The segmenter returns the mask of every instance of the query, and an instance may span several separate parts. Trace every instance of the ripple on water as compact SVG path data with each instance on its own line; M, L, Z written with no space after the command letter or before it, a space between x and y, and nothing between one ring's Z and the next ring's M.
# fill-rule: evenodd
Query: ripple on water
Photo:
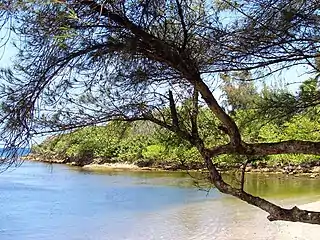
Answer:
M15 171L6 173L0 176L0 240L7 240L74 240L157 240L161 239L176 240L241 240L248 239L261 240L286 239L283 234L299 229L301 225L281 225L268 222L264 212L232 198L223 196L213 189L209 196L186 184L190 179L184 176L178 177L169 173L163 173L155 175L151 173L134 173L98 174L74 171L65 166L55 164L49 169L46 164L36 163L28 163ZM305 195L306 190L319 197L319 180L291 178L281 179L277 177L252 175L248 180L247 186L250 192L280 198L273 193L282 193L281 197L288 196L283 193L290 193L290 197L299 193ZM289 236L293 239L301 239L309 233L308 228Z

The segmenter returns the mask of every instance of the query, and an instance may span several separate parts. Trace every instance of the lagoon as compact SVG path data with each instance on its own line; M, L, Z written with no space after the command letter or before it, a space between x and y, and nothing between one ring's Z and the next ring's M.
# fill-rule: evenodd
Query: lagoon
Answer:
M266 214L259 210L229 196L223 195L214 189L207 192L194 186L194 180L188 174L179 172L152 172L108 171L96 172L84 171L80 168L35 162L25 162L21 167L8 170L0 175L0 240L27 240L31 239L52 240L84 240L93 239L98 240L143 239L204 239L245 239L254 233L248 231L248 226L255 229L256 233L263 236L258 232L270 228L267 232L276 231L272 224L266 218ZM259 194L284 205L289 205L294 202L305 203L318 200L320 195L320 179L312 179L305 177L296 177L284 175L276 175L248 174L246 187L252 194Z

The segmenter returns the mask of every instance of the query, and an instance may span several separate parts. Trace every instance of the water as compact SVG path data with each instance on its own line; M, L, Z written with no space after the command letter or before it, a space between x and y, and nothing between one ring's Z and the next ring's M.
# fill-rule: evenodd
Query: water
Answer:
M16 153L17 154L20 156L24 156L30 153L31 149L29 148L17 148L14 150L9 150L5 148L1 148L0 146L0 157L6 157L11 156Z
M221 194L214 190L208 192L200 191L192 185L193 181L187 174L179 173L149 173L127 172L111 172L97 173L82 171L62 165L50 165L42 163L26 162L19 168L0 174L0 240L26 240L30 239L53 240L85 240L92 239L105 240L130 239L134 240L155 239L227 239L226 229L239 227L240 222L249 221L257 211L235 199ZM275 176L249 175L247 185L249 192L258 193L280 202L285 199L296 198L312 200L320 195L319 185L320 180L315 179Z

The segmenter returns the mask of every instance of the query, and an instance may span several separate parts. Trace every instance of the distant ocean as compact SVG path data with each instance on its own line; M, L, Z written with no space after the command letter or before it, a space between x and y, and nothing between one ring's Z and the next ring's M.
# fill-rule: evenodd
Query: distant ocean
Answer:
M0 158L5 158L11 155L12 153L9 149L5 148L0 148ZM29 148L19 148L18 147L17 152L19 156L23 156L28 155L31 151L31 149Z

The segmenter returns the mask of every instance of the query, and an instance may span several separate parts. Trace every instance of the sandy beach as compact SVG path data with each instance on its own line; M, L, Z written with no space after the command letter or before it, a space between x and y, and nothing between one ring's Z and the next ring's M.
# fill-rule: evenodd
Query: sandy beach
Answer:
M106 163L102 164L91 164L85 165L81 168L88 170L122 170L136 170L141 169L136 165L128 163Z
M319 240L320 238L320 225L315 225L302 223L282 222L276 222L276 227L278 230L278 234L276 239L287 240L291 239L300 240ZM299 206L298 207L302 209L306 209L316 211L320 211L320 201L319 201Z
M223 240L242 240L246 239L259 240L320 240L320 225L279 221L271 222L267 219L268 214L258 209L243 203L243 206L235 210L233 220L227 228L223 228L219 230L216 239ZM320 211L320 198L319 201L306 204L298 205L299 208L317 211ZM293 207L290 203L287 207Z

